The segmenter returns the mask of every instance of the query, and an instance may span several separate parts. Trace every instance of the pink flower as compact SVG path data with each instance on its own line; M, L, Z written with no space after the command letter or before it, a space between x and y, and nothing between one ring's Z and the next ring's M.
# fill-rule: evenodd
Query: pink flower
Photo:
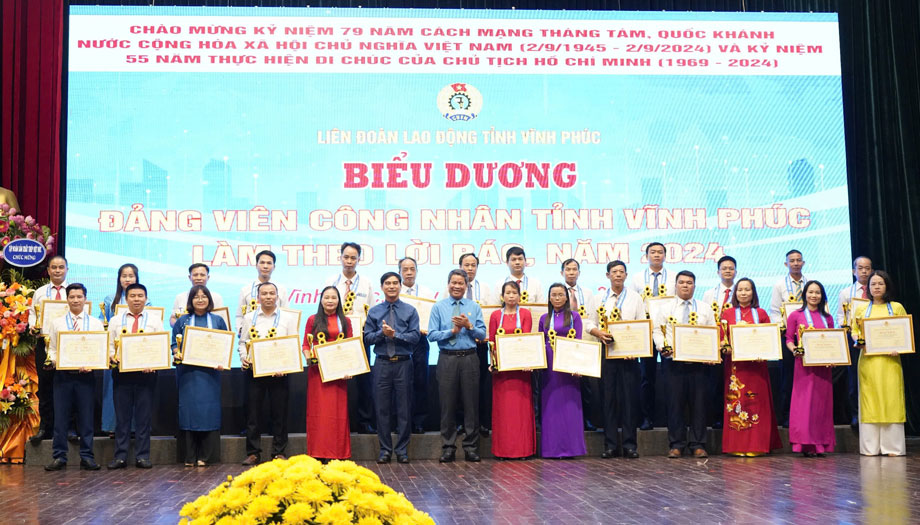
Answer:
M0 248L4 247L11 242L11 240L9 236L6 236L1 239L0 240Z
M26 216L24 220L24 223L31 226L32 225L36 222L32 216Z
M26 238L29 239L35 239L35 234L32 232L30 232L26 234Z
M8 220L0 220L0 233L5 233L9 230L10 224Z
M18 212L19 211L15 208L10 207L8 211L9 215L16 215Z
M49 235L47 239L47 241L49 244L53 244L55 240L55 238L53 235ZM0 233L2 233L1 231Z
M10 392L8 388L3 388L0 392L0 399L7 399L9 396Z
M19 383L20 383L21 386L26 386L29 384L29 380L27 379L21 379Z
M27 324L21 322L16 325L16 329L18 333L22 333L26 330L27 326Z
M4 211L2 212L7 212L10 210L10 206L6 203L2 203L1 205L0 203L0 210Z

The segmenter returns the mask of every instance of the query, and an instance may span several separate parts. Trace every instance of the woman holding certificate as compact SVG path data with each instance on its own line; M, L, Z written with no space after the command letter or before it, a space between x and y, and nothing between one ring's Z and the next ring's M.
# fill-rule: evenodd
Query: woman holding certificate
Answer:
M819 366L804 367L802 360L802 353L798 345L799 327L821 329L834 327L833 318L826 312L827 298L823 285L817 281L808 281L803 289L804 305L789 315L786 333L786 346L795 355L794 372L789 424L789 439L793 452L802 452L805 457L823 457L825 453L832 452L835 446L835 434L833 418L833 393L831 368Z
M548 369L542 375L541 407L542 421L541 444L541 456L549 458L561 458L579 456L586 454L580 384L580 377L567 373L553 371L553 348L550 342L550 334L560 338L572 335L576 339L582 339L582 320L578 313L571 311L566 287L560 283L555 283L549 287L549 299L548 312L542 316L539 322L539 330L545 334Z
M351 455L348 412L347 379L341 379L323 383L318 366L308 366L306 419L307 455L323 459L348 459ZM349 319L345 316L338 289L334 286L326 286L322 292L316 314L307 319L303 341L303 351L309 362L313 356L312 351L313 345L334 341L342 334L343 339L352 337L352 327Z
M866 355L863 345L858 362L859 394L859 432L860 454L873 455L901 456L906 454L904 425L906 418L904 385L901 361L897 352L890 355ZM868 284L868 292L872 303L855 311L855 319L867 319L908 315L902 305L891 300L893 288L890 276L885 272L880 270L872 272Z
M210 463L219 463L221 415L221 379L220 374L224 367L208 368L200 366L180 364L176 364L176 376L178 391L178 426L184 435L185 455L185 467L203 467ZM172 330L172 347L174 354L182 347L180 340L187 326L226 331L227 327L221 316L211 313L214 306L211 293L205 285L195 285L190 289L186 309L191 313L183 315L177 320Z
M125 288L131 284L139 282L139 270L134 264L126 263L119 268L116 281L116 293L105 297L99 317L105 325L114 315L115 306L125 303ZM115 424L115 411L114 407L112 374L111 370L105 370L103 376L103 391L101 425L102 431L107 432L110 438L114 438ZM132 432L135 426L132 421Z
M492 454L499 458L526 458L536 454L536 435L531 380L532 372L528 370L512 370L501 372L492 368ZM520 308L520 285L515 281L508 281L502 285L502 309L492 312L489 321L489 341L496 344L496 335L501 334L528 333L532 331L532 318L529 310Z
M723 352L724 368L724 416L722 439L722 452L739 456L758 456L782 447L774 411L768 369L765 361L733 361L731 351ZM759 301L755 285L751 279L743 278L736 283L731 300L732 307L724 310L721 315L723 330L723 340L728 340L730 332L727 326L749 324L766 324L771 322L767 312L759 307Z

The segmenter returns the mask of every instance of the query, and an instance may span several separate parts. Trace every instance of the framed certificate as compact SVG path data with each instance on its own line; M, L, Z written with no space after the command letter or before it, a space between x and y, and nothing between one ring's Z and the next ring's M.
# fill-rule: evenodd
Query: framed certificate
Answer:
M133 372L148 369L157 370L171 368L172 356L170 341L170 332L159 332L122 334L120 338L120 357L118 366L120 372Z
M915 353L912 320L912 315L861 319L863 326L862 331L865 342L865 355L885 355L895 352L900 354Z
M600 342L559 337L555 340L552 371L561 372L599 378L601 374L601 346Z
M732 346L732 361L782 360L782 341L779 324L734 324L729 327Z
M547 313L548 307L548 303L523 303L519 305L522 308L529 309L535 328L541 316ZM488 326L488 321L486 321L486 325Z
M366 317L362 314L350 314L345 317L349 319L352 327L352 334L363 334L363 329L365 322Z
M109 340L107 331L58 331L56 344L58 351L56 370L78 370L82 368L94 370L103 370L108 369L108 356Z
M235 339L235 332L225 331L186 325L182 340L181 359L182 364L216 369L219 366L230 369L233 346Z
M654 322L664 316L661 316L661 311L669 309L673 303L674 296L662 295L664 296L650 297L645 298L646 310L648 314L648 318Z
M416 308L419 318L419 323L420 331L427 333L432 309L437 301L415 296L404 294L400 294L400 299L404 302Z
M547 368L545 341L544 335L541 331L537 333L505 334L496 334L495 342L496 368L500 371L506 371L530 369L543 369Z
M841 328L836 329L809 329L802 332L802 338L801 342L804 349L802 364L806 366L851 365L849 346L846 330Z
M294 373L303 371L302 351L298 335L264 338L251 340L252 364L254 377L268 376L279 373Z
M852 298L849 304L849 309L848 316L846 320L848 326L853 326L854 321L856 312L861 308L867 308L871 301L872 300L867 299L857 298Z
M353 337L319 345L313 345L312 350L317 360L322 383L342 379L346 377L353 377L370 372L370 368L362 337Z
M280 310L283 317L290 320L294 325L296 329L294 333L300 333L300 324L302 312L296 309L281 307Z
M162 324L164 321L165 308L149 306L145 306L144 309L145 312L149 312L153 316L157 316ZM129 307L124 304L115 305L114 316L115 317L119 316L123 313L129 311Z
M788 327L788 320L790 315L795 311L803 307L803 302L791 302L785 301L787 302L782 302L785 314L784 318L784 322Z
M69 306L67 300L46 300L41 301L41 306L39 320L42 334L46 335L50 334L51 324L58 318L66 315L69 310ZM87 315L91 315L92 305L88 301L84 305L84 311Z
M493 311L500 310L503 308L501 305L480 305L482 312L484 323L488 328L489 323L489 319L490 319Z
M217 315L223 319L226 325L228 331L233 331L231 321L232 319L229 313L229 307L221 307L219 308L214 308L211 313Z
M613 343L606 346L606 359L614 359L648 357L653 357L652 321L648 319L638 320L609 322L607 326L607 332L613 336Z
M674 326L674 352L673 359L676 361L710 363L716 363L721 362L719 338L719 328L715 326L688 325L679 324Z

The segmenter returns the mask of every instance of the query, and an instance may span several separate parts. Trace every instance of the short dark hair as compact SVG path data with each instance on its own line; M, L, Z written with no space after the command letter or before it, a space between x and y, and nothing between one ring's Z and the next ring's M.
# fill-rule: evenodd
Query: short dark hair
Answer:
M277 294L279 291L278 286L274 283L270 281L260 283L257 288L257 293L260 293L260 291L263 286L267 286L269 285L274 287Z
M717 268L720 268L722 263L727 261L732 262L732 263L737 269L737 263L736 259L731 256L726 255L717 260Z
M477 256L473 253L464 253L459 257L458 261L458 265L462 265L463 263L464 258L469 257L473 257L476 261L478 267L479 263L479 260Z
M793 254L797 254L801 256L803 256L802 252L796 249L792 249L785 254L785 257L788 261L789 256ZM822 288L823 290L823 286L822 284Z
M865 259L869 261L871 266L872 260L868 256L860 255L856 257L855 257L853 261L853 269L855 270L859 259Z
M886 287L886 292L882 295L881 300L885 302L890 302L894 297L894 286L890 276L885 270L876 270L871 273L867 282L871 282L872 277L877 276L883 279ZM871 297L871 292L867 285L867 294Z
M459 269L454 269L449 272L448 277L448 283L450 282L453 276L458 275L463 277L466 284L470 283L469 282L469 278L468 274L465 270Z
M276 257L275 253L270 250L262 250L256 254L256 263L259 263L258 262L262 256L267 256L271 257L273 264L276 263Z
M194 263L188 267L188 271L190 275L194 269L197 268L204 268L209 275L209 267L207 264L199 262L200 263ZM257 260L258 262L258 258L257 256Z
M68 285L65 289L65 295L68 296L71 291L76 290L82 290L84 296L85 298L87 294L87 290L85 286L81 283L73 283ZM66 259L65 262L66 264Z
M401 272L403 262L407 261L407 260L412 262L416 267L416 271L418 269L418 265L417 261L413 258L408 256L403 258L398 261L398 268Z
M688 270L683 270L679 272L678 272L676 276L675 281L682 276L686 276L691 278L692 279L693 279L695 285L695 274L692 272Z
M513 255L517 255L526 256L524 249L518 246L511 246L506 252L506 261Z
M146 286L138 282L136 282L129 285L125 288L125 297L133 290L138 289L142 290L146 296L148 294Z
M617 266L623 266L624 270L628 267L626 265L623 261L619 260L616 260L609 262L606 267L606 270L608 274L611 270L611 269Z
M360 244L353 242L343 242L340 247L340 253L344 253L345 249L350 247L356 250L359 257L361 256L362 250Z
M211 312L214 307L214 303L212 295L207 287L203 285L193 285L189 291L186 307L187 313L193 313L194 311L193 300L197 295L199 291L204 293L208 299L208 305L205 312Z
M390 271L383 274L380 279L380 285L382 286L387 279L391 277L396 277L400 284L402 283L402 279L400 275L396 272L395 272Z
M60 259L64 261L65 266L68 266L68 262L64 255L56 254L48 259L48 263L50 266L50 263L56 259Z
M646 255L648 255L651 248L657 246L658 246L662 247L666 252L666 248L663 243L655 241L650 243L646 246L645 251Z
M576 260L573 258L569 258L562 262L561 269L564 270L566 266L570 263L574 262L577 266L580 271L580 263Z

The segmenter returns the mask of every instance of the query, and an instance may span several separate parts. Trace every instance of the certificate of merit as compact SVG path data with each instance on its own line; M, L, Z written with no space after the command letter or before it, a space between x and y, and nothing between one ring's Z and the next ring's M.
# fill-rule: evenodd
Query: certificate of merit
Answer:
M545 369L547 365L544 334L540 332L538 333L508 334L500 334L495 336L496 342L496 348L497 367L499 371L505 371L531 369Z
M371 371L361 336L346 339L338 340L325 344L313 346L312 350L318 362L319 370L322 382L327 382L363 374Z
M57 341L58 355L56 369L60 370L99 369L103 370L108 368L108 352L109 340L107 331L66 331L59 332Z
M601 373L601 351L599 342L572 339L557 337L555 343L552 369L555 371L600 378Z
M172 356L170 345L170 333L165 332L123 334L120 339L121 355L119 362L119 371L124 372L141 371L147 369L155 370L171 368Z
M235 334L230 331L215 330L202 327L186 326L182 342L182 364L210 368L216 368L220 366L230 368L233 346L235 339Z
M275 374L282 374L302 372L303 368L302 356L299 335L256 339L251 341L253 376L258 377L269 376Z
M610 322L607 326L607 331L613 336L613 343L606 346L606 359L613 359L647 357L652 357L653 353L652 332L652 320L645 319L643 320Z

